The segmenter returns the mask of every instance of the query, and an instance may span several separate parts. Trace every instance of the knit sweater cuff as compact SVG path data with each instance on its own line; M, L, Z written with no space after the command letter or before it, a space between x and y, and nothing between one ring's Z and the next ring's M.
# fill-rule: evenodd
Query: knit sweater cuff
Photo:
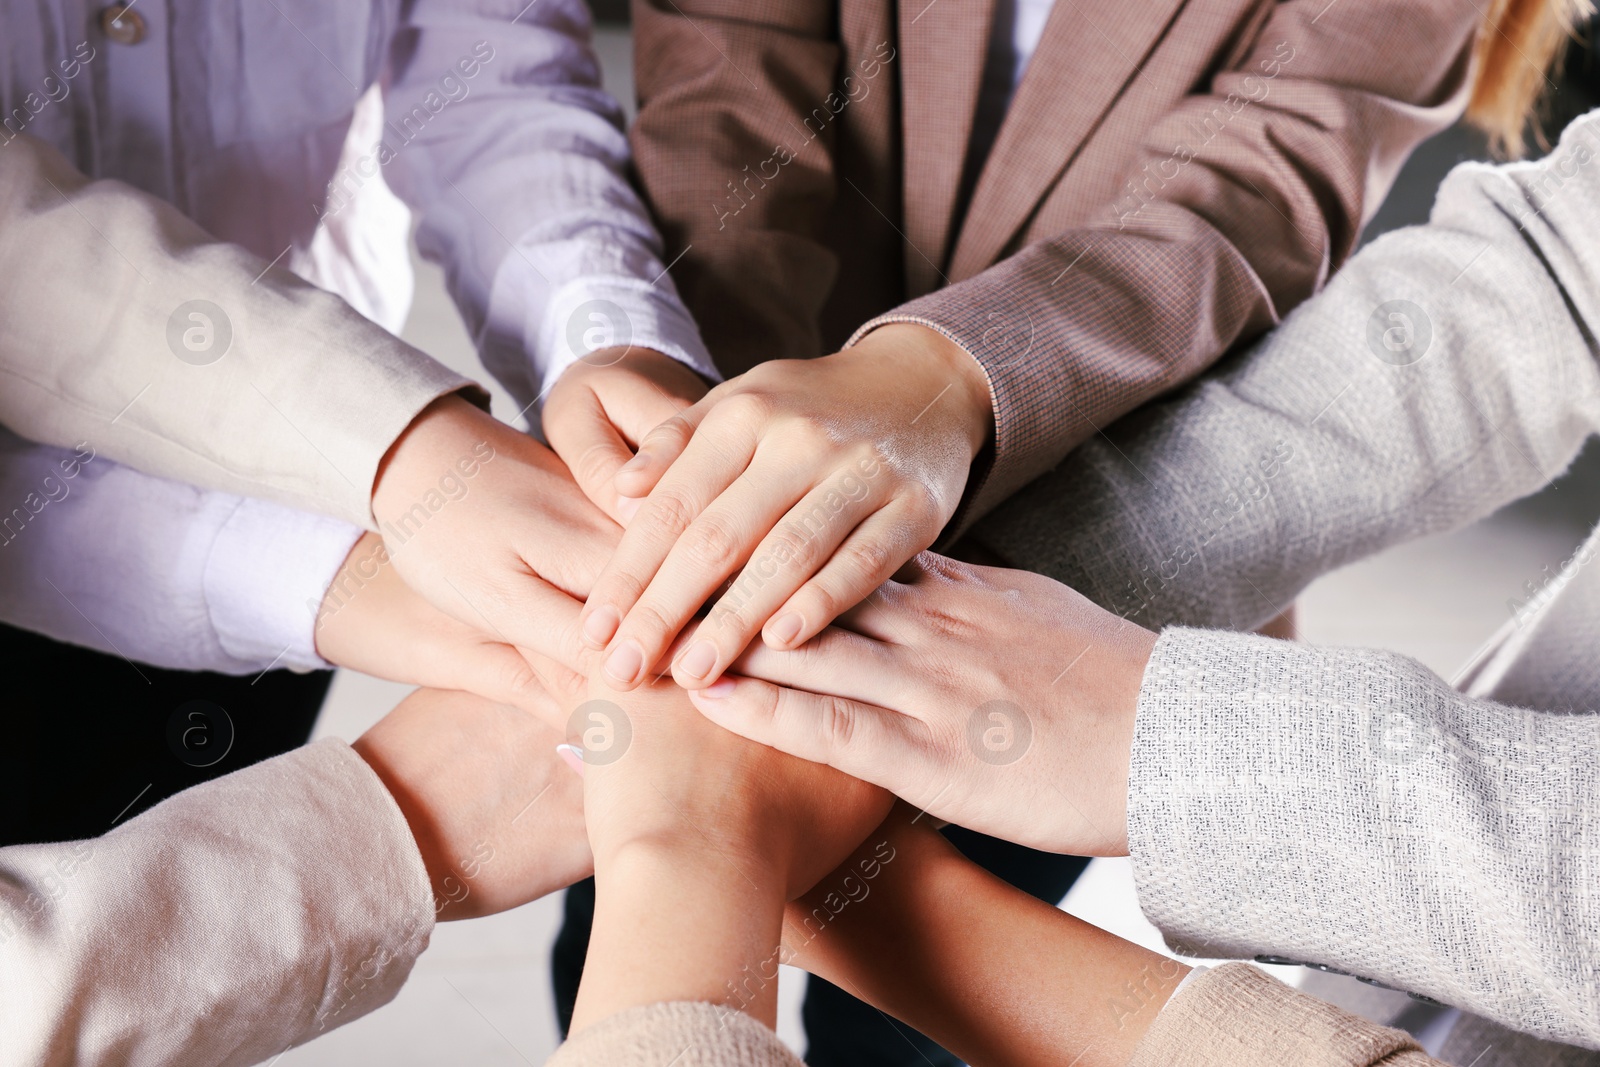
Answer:
M1289 987L1247 964L1231 964L1204 972L1162 1010L1137 1047L1128 1067L1265 1067L1291 1063L1305 1067L1424 1067L1438 1063L1425 1055L1406 1033L1377 1025Z
M747 1015L724 1006L698 1002L662 1002L624 1010L578 1032L547 1061L547 1067L589 1067L593 1065L626 1064L637 1067L801 1067L801 1061L785 1046L772 1030Z

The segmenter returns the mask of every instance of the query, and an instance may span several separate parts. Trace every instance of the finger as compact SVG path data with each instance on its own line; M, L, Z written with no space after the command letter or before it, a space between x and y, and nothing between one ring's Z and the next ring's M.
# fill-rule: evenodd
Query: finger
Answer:
M709 409L709 397L666 417L640 440L637 453L619 468L614 478L614 490L623 497L642 498L651 493L666 472L686 450Z
M905 789L915 789L919 779L932 779L925 748L918 735L924 729L912 719L865 703L775 686L759 680L728 676L709 689L690 691L690 700L706 718L732 732L808 761L827 765L902 796Z
M643 664L655 664L680 631L741 565L805 489L804 475L788 464L762 464L758 460L681 534L641 595L627 613L612 642L612 648L630 646L638 650ZM693 641L674 662L675 673L683 665L682 679L697 678L736 654L741 645L734 645L724 653Z
M586 389L581 397L570 399L558 418L547 418L544 425L551 446L567 465L578 485L590 500L614 520L621 522L620 500L614 480L619 469L633 458L633 451L611 420L597 396Z
M767 522L768 534L748 557L735 581L718 600L696 632L695 640L674 664L674 679L684 688L698 688L710 684L747 645L780 605L788 601L846 540L850 531L880 507L880 499L868 489L851 498L825 482L804 495L777 523ZM673 572L670 558L662 574Z
M447 681L442 683L444 687L470 692L529 713L551 726L559 726L563 720L559 704L526 660L513 647L496 642L479 641L464 647L458 646L449 658Z
M592 588L581 618L582 634L588 647L599 650L610 645L624 617L638 600L686 528L745 471L754 452L754 439L746 439L743 448L713 432L698 435L630 523Z
M763 641L776 648L794 648L812 638L842 613L858 605L892 577L903 564L926 546L927 531L917 522L911 506L897 499L855 528L832 553L825 564L776 611L763 629ZM886 631L893 631L892 621L878 617L874 620ZM874 618L870 613L857 617L857 623Z
M775 650L760 642L753 643L726 668L741 677L754 678L781 686L813 691L893 709L901 703L906 671L901 648L832 626L795 650Z
M429 589L429 599L448 614L502 642L545 655L578 671L590 657L577 637L578 603L534 574L526 562L517 557L499 573L439 577L439 588Z

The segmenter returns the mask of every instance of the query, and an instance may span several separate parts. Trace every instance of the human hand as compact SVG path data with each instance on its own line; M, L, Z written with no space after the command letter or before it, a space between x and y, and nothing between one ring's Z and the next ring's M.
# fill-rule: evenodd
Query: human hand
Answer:
M405 816L422 855L441 920L477 917L519 906L587 876L593 870L583 820L581 782L560 764L554 750L561 733L527 713L466 694L423 689L411 695L353 743L353 748L380 777Z
M557 728L565 721L561 706L544 683L547 673L537 671L519 650L477 627L471 626L439 611L407 585L390 562L383 540L369 531L357 541L326 591L316 622L315 639L317 650L329 662L374 676L433 689L464 691L535 714Z
M619 537L618 527L585 498L557 457L535 441L453 395L434 402L408 427L381 464L372 505L390 559L408 584L438 609L507 643L575 665L583 653L575 629L577 613L572 597L584 597Z
M656 683L625 694L595 684L573 720L577 732L567 742L586 749L582 764L589 840L600 870L630 850L684 856L698 862L712 854L727 859L751 884L776 884L785 900L804 892L823 874L833 869L885 815L894 800L884 791L848 776L746 740L698 716L680 689L669 683Z
M775 1019L778 956L783 904L833 868L883 816L892 800L882 791L735 736L697 716L675 685L657 683L625 694L594 686L575 719L575 731L591 740L582 765L587 829L596 864L595 922L572 1022L574 1032L610 1015L637 1005L686 1000L721 1004L773 1026Z
M619 468L631 460L646 433L703 397L708 387L698 374L679 361L652 349L632 348L596 351L565 370L548 396L542 412L544 435L591 501L618 522L629 518L640 502L619 496L614 478Z
M883 590L809 645L787 653L754 646L734 667L743 674L688 695L707 718L742 735L875 783L941 819L1032 847L1077 855L1126 855L1127 781L1138 695L1156 635L1109 613L1063 585L1029 572L969 566L928 553Z
M992 436L991 402L985 375L971 355L930 329L903 323L879 328L850 350L815 360L771 362L721 386L644 437L637 456L616 474L617 492L628 497L647 496L589 595L582 622L585 643L606 650L609 682L625 689L637 684L699 608L737 571L740 575L672 664L673 676L686 689L710 685L759 630L772 648L796 648L891 576L900 565L933 542L961 500L972 461Z

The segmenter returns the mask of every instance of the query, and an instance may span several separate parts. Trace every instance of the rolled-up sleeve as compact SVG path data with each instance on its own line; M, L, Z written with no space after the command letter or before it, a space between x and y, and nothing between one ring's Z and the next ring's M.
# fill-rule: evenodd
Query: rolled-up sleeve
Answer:
M506 0L468 5L455 0L419 0L395 36L384 85L386 121L380 153L387 180L421 214L418 241L424 255L444 264L451 292L488 368L522 405L534 405L570 365L596 349L629 345L660 350L713 379L717 372L666 270L660 237L627 175L631 159L618 104L600 86L600 67L590 46L591 17L581 0Z

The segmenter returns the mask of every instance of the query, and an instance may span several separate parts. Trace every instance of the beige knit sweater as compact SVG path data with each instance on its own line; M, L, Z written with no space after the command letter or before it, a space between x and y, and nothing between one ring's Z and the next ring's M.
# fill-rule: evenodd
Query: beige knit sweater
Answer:
M1437 1067L1438 1062L1425 1055L1405 1032L1382 1027L1292 989L1250 965L1234 964L1203 972L1162 1010L1136 1051L1128 1067L1306 1067ZM747 1016L712 1004L675 1002L626 1010L578 1033L548 1061L548 1067L798 1067L802 1063L769 1029Z

